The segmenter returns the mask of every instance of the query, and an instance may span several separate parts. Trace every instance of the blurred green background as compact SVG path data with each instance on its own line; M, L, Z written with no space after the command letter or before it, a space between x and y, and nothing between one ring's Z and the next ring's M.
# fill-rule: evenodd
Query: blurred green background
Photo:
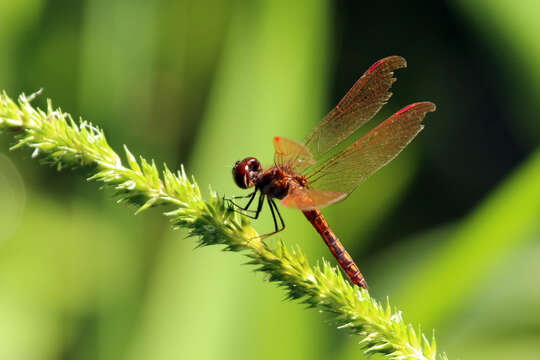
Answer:
M393 97L371 126L412 101L435 101L439 110L427 116L425 130L401 156L361 186L348 200L325 210L328 220L359 264L376 298L391 300L413 324L420 324L429 335L435 327L439 347L453 359L538 359L540 352L540 150L540 21L540 2L515 0L363 2L356 1L106 0L0 0L0 84L12 97L44 88L39 104L48 96L62 109L103 127L116 150L127 143L132 151L177 168L183 162L204 189L209 184L222 195L238 195L229 172L234 161L252 154L268 164L272 161L272 137L280 134L300 141L372 63L390 54L406 57L409 67L398 72ZM0 359L129 359L363 359L356 338L336 329L330 317L283 300L284 293L242 264L247 260L238 254L224 254L218 247L193 250L195 242L182 231L172 231L157 210L133 217L134 208L116 205L110 191L98 191L98 184L85 182L87 171L63 172L37 165L28 152L7 152L13 138L0 136ZM330 254L299 211L282 209L289 228L278 236L291 245L300 244L313 262ZM254 225L263 234L273 227L268 213Z

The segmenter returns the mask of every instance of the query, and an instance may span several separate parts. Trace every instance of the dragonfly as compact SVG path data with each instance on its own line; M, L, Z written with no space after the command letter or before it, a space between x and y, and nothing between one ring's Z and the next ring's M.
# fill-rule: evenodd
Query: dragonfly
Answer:
M233 180L240 189L254 188L253 192L246 196L233 197L249 199L245 207L233 203L243 214L257 220L266 200L273 218L275 231L263 237L275 234L285 229L285 224L275 200L280 200L283 206L300 210L320 235L340 266L354 285L367 289L367 282L352 258L328 224L320 209L343 200L371 175L395 158L417 135L423 128L422 122L427 112L435 112L436 106L431 102L417 102L404 107L357 140L351 138L359 128L375 116L392 95L389 89L396 80L394 71L406 67L406 60L399 56L390 56L377 61L362 75L342 99L301 143L282 137L274 137L274 164L264 169L256 157L248 157L236 162L232 169ZM257 209L250 210L258 193Z

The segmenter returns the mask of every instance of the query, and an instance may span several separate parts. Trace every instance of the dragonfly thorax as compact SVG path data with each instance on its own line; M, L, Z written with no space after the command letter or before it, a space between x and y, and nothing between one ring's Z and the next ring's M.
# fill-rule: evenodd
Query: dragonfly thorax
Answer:
M304 176L295 174L290 174L280 167L276 166L272 166L260 174L256 180L255 185L261 192L269 197L281 200L286 197L293 188L304 187L307 183L307 182Z

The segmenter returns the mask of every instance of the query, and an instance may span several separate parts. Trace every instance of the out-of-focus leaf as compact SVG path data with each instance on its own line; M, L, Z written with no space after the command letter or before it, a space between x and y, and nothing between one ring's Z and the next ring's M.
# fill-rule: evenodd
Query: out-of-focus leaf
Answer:
M511 88L504 89L499 93L506 97L500 99L506 104L505 109L509 123L519 135L521 140L537 145L540 134L540 124L532 113L537 113L540 109L538 105L538 95L540 91L540 43L537 38L540 31L540 23L537 18L540 11L540 2L533 0L520 1L518 5L512 1L504 0L489 0L469 1L463 0L448 3L455 7L459 14L472 23L485 40L485 44L493 49L493 56L505 71L492 75L499 78L495 83L502 87L510 78Z
M137 132L149 118L156 124L160 119L152 119L151 105L154 100L152 80L156 41L156 17L157 1L147 1L137 2L122 0L112 2L101 0L87 0L85 4L81 41L82 45L80 91L81 110L86 118L99 119L100 124L107 127L118 141L115 145L128 142L133 143L144 134ZM101 106L94 106L97 102Z
M55 359L79 337L77 325L82 315L95 316L95 304L100 303L99 310L111 312L120 302L124 314L128 314L129 305L135 301L134 293L138 269L135 265L138 254L129 230L119 225L118 219L113 216L102 218L104 211L99 215L82 200L69 204L59 204L30 191L28 195L29 199L20 225L10 238L0 243L0 313L3 320L0 324L0 358L11 359ZM121 334L127 334L129 329L125 321L117 323L115 331L108 331L109 338L117 339L117 346L122 347L118 340ZM91 349L91 356L95 357L96 349ZM109 316L109 323L114 318Z
M0 80L3 89L10 90L10 83L16 79L13 78L14 72L14 60L15 62L14 50L20 35L29 28L31 23L35 21L41 13L45 2L44 0L20 0L16 1L2 0L0 3Z
M0 245L13 235L20 223L26 202L26 189L18 171L9 159L0 152L0 230Z
M410 275L409 279L401 284L398 300L402 303L409 315L429 327L447 320L455 309L460 307L477 288L477 284L489 278L490 273L499 266L505 266L506 254L523 245L527 236L537 225L540 211L540 151L537 151L518 169L471 214L465 219L456 232L447 243L425 261L421 261L416 264L417 270Z

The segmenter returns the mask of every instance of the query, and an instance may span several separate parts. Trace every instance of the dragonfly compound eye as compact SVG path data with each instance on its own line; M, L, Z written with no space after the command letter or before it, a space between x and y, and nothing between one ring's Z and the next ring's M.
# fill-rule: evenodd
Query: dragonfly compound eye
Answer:
M237 186L243 189L246 189L254 185L252 179L256 172L260 171L260 163L254 158L249 157L241 161L237 161L233 167L232 172L233 178Z
M257 159L251 158L253 159L249 160L249 167L251 171L259 171L261 170L261 166L259 161Z

